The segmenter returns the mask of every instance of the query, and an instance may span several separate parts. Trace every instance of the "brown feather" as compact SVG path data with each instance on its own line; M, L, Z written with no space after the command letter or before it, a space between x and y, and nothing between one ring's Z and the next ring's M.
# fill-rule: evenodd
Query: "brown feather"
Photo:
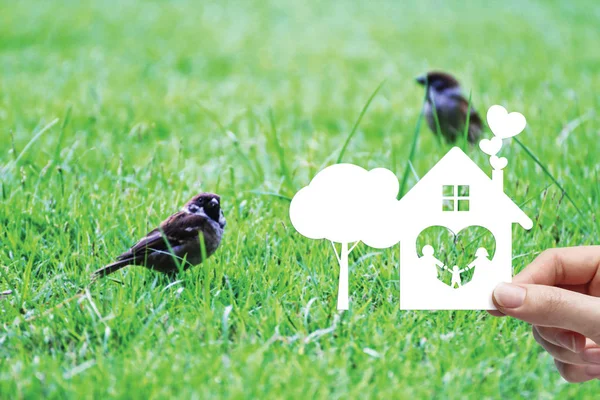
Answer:
M160 227L151 231L126 252L117 257L117 260L129 259L140 260L146 259L148 251L169 251L169 246L172 248L187 240L197 237L199 233L208 223L205 217L180 211L174 214L160 224ZM188 229L181 228L188 227Z

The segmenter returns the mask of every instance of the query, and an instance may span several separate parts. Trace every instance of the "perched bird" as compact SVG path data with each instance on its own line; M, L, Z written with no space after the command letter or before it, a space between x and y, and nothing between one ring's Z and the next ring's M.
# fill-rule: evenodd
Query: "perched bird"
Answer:
M204 254L207 258L215 252L220 243L226 223L220 204L220 197L216 194L202 193L195 196L185 204L181 211L174 214L160 224L158 228L154 229L127 251L119 256L116 261L94 272L91 278L103 277L129 265L138 265L168 274L178 273L178 263L185 269L201 263L203 259L202 237L204 245Z
M463 94L459 82L451 75L447 73L437 71L433 71L416 78L417 82L426 88L426 101L424 111L425 117L428 125L435 135L438 131L438 122L439 124L439 130L448 143L453 143L464 134L464 129L469 109L468 101ZM482 122L476 110L471 103L468 133L467 138L470 143L476 143L481 135L482 127Z

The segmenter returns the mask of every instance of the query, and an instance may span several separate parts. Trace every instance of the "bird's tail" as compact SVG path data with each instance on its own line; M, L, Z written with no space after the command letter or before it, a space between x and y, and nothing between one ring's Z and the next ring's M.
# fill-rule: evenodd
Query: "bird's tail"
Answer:
M99 269L92 273L92 280L94 280L108 275L113 273L122 268L133 263L133 258L128 258L126 259L120 260L105 266Z

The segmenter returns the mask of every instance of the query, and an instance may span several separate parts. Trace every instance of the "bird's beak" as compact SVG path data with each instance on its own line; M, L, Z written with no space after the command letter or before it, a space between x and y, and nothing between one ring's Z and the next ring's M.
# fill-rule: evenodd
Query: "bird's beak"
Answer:
M424 75L422 75L415 78L415 81L419 84L423 86L425 86L427 82L427 77Z

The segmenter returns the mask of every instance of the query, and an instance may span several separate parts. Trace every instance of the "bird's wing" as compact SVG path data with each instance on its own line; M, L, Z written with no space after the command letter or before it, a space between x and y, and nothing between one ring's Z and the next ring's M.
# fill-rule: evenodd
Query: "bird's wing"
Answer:
M465 116L469 110L469 101L460 93L452 93L452 98L453 98L459 101L461 111ZM478 113L471 102L470 115L469 120L471 124L477 125L478 127L482 127L482 121Z
M482 121L478 113L471 104L470 116L469 119L469 124L472 128L474 126L481 130L483 125L482 126ZM463 99L464 103L461 102L461 108L465 114L469 111L469 106L467 101Z
M472 102L470 108L468 138L469 142L474 143L478 140L484 127L484 125L478 113L474 107ZM459 101L459 106L461 111L463 115L467 115L469 111L469 103L467 99L460 93L453 93L452 96L455 99Z
M161 233L158 228L153 230L140 240L127 251L118 256L116 260L121 260L134 258L141 255L151 248L155 248L160 247L166 247L166 244Z
M198 236L208 222L204 216L179 212L161 223L159 228L154 229L150 232L127 251L118 257L117 260L132 258L144 258L148 251L163 251L168 252L170 247L172 248L186 241Z

